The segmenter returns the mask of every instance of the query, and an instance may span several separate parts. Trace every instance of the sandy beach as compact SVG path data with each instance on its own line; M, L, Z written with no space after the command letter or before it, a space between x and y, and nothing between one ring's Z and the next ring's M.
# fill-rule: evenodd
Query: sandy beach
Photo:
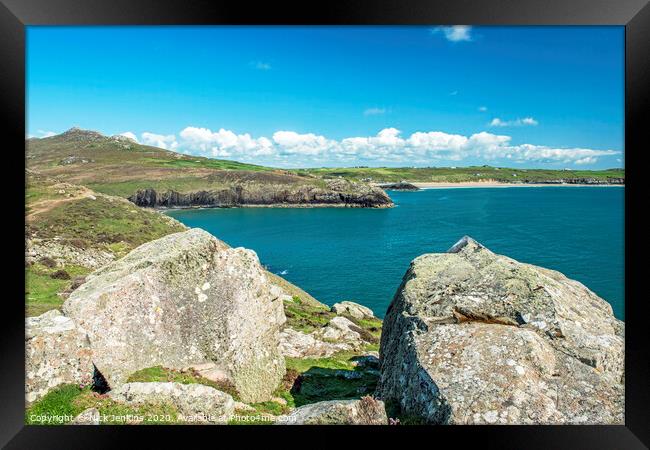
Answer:
M455 183L449 182L411 182L409 183L421 189L432 189L437 188L441 189L454 188L474 188L478 187L485 188L499 188L522 187L544 187L555 186L578 187L584 186L597 187L623 186L625 185L603 184L571 184L567 183L563 184L533 183L504 183L493 181L487 182L459 182Z

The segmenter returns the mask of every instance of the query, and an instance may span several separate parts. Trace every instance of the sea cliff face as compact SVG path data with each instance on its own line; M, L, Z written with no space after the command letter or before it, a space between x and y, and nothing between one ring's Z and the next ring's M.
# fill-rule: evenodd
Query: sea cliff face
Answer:
M324 206L369 207L380 208L393 206L393 202L382 189L363 183L359 183L342 180L328 180L325 187L317 187L310 185L289 186L283 185L270 185L258 186L245 184L228 187L218 190L204 190L192 192L182 193L171 190L162 192L152 189L145 189L139 190L129 197L130 201L139 206L148 207L174 208L203 207L231 207L251 205L256 206L280 206L284 205L301 206Z

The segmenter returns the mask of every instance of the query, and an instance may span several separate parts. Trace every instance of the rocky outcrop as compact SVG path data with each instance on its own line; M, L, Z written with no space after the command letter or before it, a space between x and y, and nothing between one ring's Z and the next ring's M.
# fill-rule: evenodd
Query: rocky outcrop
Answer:
M317 358L328 357L340 351L350 350L350 346L345 343L340 343L326 342L315 337L313 333L306 333L287 327L280 333L280 350L283 355L287 357L298 358Z
M591 185L625 185L625 178L614 177L600 178L582 177L584 178L564 178L545 180L540 181L532 180L524 180L523 183L542 184L568 184Z
M84 332L77 327L72 319L64 316L57 310L51 310L40 316L26 319L26 333L25 337L26 353L26 376L25 380L26 400L30 403L40 398L53 388L62 384L88 384L92 382L93 367L91 350Z
M465 237L444 254L425 254L413 261L387 312L380 347L381 375L378 391L382 399L398 405L405 414L419 417L428 423L449 424L572 424L576 423L623 424L624 398L624 346L623 323L612 316L611 306L580 283L569 279L558 272L522 263L493 253L470 238Z
M256 206L280 206L284 205L301 206L389 207L393 206L392 200L379 188L364 183L360 183L343 180L327 180L324 186L320 187L314 184L283 185L242 183L218 190L206 190L182 193L174 191L159 192L153 189L145 189L137 191L128 199L139 206L148 207L177 208L200 207L231 207L251 205Z
M175 382L135 382L125 384L109 393L111 399L118 402L136 406L150 404L169 404L175 407L181 416L178 422L197 423L210 423L225 424L234 411L235 403L230 395L208 386L200 384L183 384Z
M378 188L379 187L385 190L408 191L419 191L420 188L410 183L406 182L398 182L396 183L386 183L378 184Z
M363 342L361 335L361 330L355 324L345 317L340 316L336 316L324 327L319 329L314 332L315 337L328 342L344 343L352 347L359 347Z
M347 318L340 316L334 316L327 325L308 334L291 328L287 327L281 332L280 341L280 350L284 356L299 358L328 357L336 353L342 351L355 351L359 350L368 342L364 339L365 335L364 330L357 326Z
M278 289L270 284L254 252L241 248L231 248L200 228L172 234L140 246L123 258L108 265L88 276L86 282L73 292L63 306L65 314L74 319L86 331L94 354L93 361L111 389L119 388L131 374L141 369L159 365L170 368L181 368L210 363L214 364L213 369L226 375L244 401L253 402L268 400L284 375L284 359L279 352L279 330L285 319Z
M279 419L276 423L280 424L295 425L383 425L388 424L388 420L385 410L383 402L368 396L357 400L341 400L323 401L302 406L294 410L290 414Z
M341 301L343 302L336 303L332 306L331 310L339 315L348 315L353 317L357 319L367 319L374 318L374 314L371 309L357 303L349 301Z
M30 264L38 262L45 258L53 259L59 265L73 264L92 269L96 269L105 265L111 262L115 259L114 255L106 251L98 249L86 247L82 248L52 239L27 239L26 244L25 261Z

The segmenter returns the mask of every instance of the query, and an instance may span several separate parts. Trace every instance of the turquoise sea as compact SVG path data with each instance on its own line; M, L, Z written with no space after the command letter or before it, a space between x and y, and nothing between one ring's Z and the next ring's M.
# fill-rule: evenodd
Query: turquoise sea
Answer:
M232 246L242 246L256 251L262 263L270 270L304 289L321 301L330 305L340 300L352 300L368 306L379 316L383 316L411 260L424 253L445 251L464 235L471 236L495 252L509 256L520 261L555 269L584 284L611 304L617 317L624 320L624 187L540 187L426 189L418 192L389 192L397 207L389 209L309 208L241 208L168 211L170 215L191 227L203 228Z

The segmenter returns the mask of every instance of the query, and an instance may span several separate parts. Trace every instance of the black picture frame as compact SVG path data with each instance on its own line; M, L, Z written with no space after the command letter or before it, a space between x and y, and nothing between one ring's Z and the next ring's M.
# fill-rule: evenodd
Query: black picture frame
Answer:
M169 442L168 433L181 434L189 445L203 445L222 434L236 434L240 443L247 443L253 436L269 433L281 445L345 445L332 436L338 432L363 434L365 446L391 439L409 445L412 433L425 434L423 443L445 445L440 441L478 445L482 448L551 448L627 449L644 448L650 443L649 390L650 383L649 356L644 337L647 333L643 273L648 265L642 258L644 251L642 205L642 170L642 155L648 151L645 137L648 120L650 77L650 6L647 0L459 0L429 1L425 0L325 1L301 4L270 2L183 0L0 0L0 116L6 127L3 134L4 184L4 259L3 323L0 329L2 352L0 392L0 444L9 448L83 448L115 447L132 443L136 437L145 438L149 449L156 441ZM376 427L330 427L325 431L311 427L260 427L253 429L242 427L75 427L25 426L24 421L24 305L19 299L23 297L24 272L20 263L24 256L24 243L16 237L24 233L24 197L14 193L24 181L24 157L19 150L25 146L25 25L159 25L163 24L316 24L339 25L361 24L376 25L414 24L531 25L625 25L625 135L626 165L625 220L626 302L626 405L624 426L518 426ZM294 430L300 434L314 432L316 438L302 441L287 434Z

